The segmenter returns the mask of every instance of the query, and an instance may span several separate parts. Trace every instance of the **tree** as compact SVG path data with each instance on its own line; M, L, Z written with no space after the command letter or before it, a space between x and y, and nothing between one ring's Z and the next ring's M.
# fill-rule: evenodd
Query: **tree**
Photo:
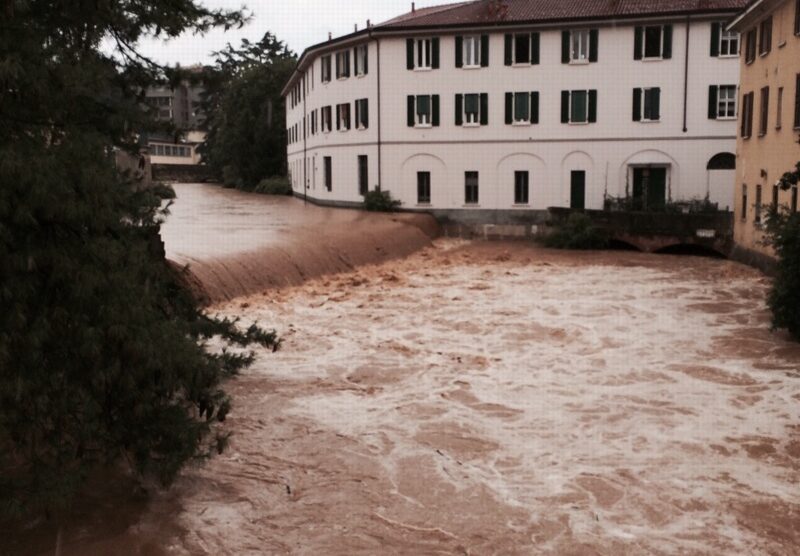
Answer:
M285 125L285 104L280 91L294 70L297 57L269 31L257 44L244 40L238 50L230 46L215 55L216 65L205 72L206 94L203 107L207 115L207 140L200 149L205 161L226 184L251 191L264 178L286 174L285 157L286 134Z
M771 207L767 220L767 241L774 249L777 257L776 274L769 297L768 303L773 315L773 328L786 328L794 339L800 341L800 213L791 211L786 207ZM794 171L786 172L779 181L779 186L785 191L800 184L800 162L798 162Z
M164 212L158 189L140 191L113 164L116 149L136 150L137 131L155 126L141 104L143 89L165 71L137 53L136 44L143 36L174 37L187 30L202 32L214 26L242 25L246 16L240 12L209 10L190 0L174 0L170 2L9 0L3 2L0 29L0 432L0 511L56 510L67 505L93 468L127 461L136 472L169 482L185 463L222 448L226 437L213 423L224 420L231 404L222 387L223 380L253 359L249 353L208 352L204 342L217 334L242 347L255 342L277 348L277 337L254 326L242 333L234 322L211 319L203 313L167 266L156 234ZM100 47L104 39L115 47L107 54Z

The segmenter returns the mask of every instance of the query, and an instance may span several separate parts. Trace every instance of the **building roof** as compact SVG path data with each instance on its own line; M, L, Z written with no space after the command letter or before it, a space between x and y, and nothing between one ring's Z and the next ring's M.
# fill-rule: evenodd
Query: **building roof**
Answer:
M646 17L725 14L730 16L744 8L754 0L472 0L417 9L366 29L312 46L305 50L298 61L297 68L301 68L312 52L332 49L343 43L360 40L375 34L432 29L453 28L518 26L528 24L554 24L578 21L633 19ZM284 96L297 79L297 72L289 80L283 91Z
M517 23L546 23L587 19L608 19L666 15L684 15L738 11L745 7L749 0L476 0L462 3L417 10L400 16L377 26L378 29L410 29L417 28L486 25L505 25Z
M745 8L729 26L729 29L743 32L749 27L755 24L761 18L772 12L786 0L750 0Z

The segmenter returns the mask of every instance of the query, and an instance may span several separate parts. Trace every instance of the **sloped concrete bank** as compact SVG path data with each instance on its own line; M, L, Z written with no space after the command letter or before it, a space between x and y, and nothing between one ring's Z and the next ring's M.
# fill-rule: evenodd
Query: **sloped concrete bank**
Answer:
M434 217L422 214L379 214L317 206L298 199L250 194L206 184L174 184L177 197L162 228L162 234L168 259L187 270L187 279L206 303L217 303L279 287L298 285L311 278L353 270L359 266L378 263L405 256L429 245L440 233Z

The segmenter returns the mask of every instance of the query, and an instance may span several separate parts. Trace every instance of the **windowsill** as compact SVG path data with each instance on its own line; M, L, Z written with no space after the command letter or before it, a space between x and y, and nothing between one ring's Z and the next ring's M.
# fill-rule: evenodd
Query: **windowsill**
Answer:
M462 205L462 208L480 208L480 204L478 203L464 203L466 204Z
M413 71L418 72L427 72L432 71L433 68L431 67L415 67L413 70Z
M568 125L577 126L583 126L588 125L592 122L585 121L587 122L568 122Z
M417 203L416 206L418 208L429 208L433 205L429 202L420 202L422 203Z
M582 59L578 60L570 60L569 65L587 65L591 63L588 59Z
M660 120L649 120L643 119L638 122L638 123L645 124L652 124L659 123L662 121Z
M481 69L482 66L480 65L470 65L468 66L463 64L462 69L469 70L476 70Z
M737 120L737 117L732 117L724 116L726 117L720 116L719 115L716 119L716 120L721 121L733 121Z
M716 57L724 59L735 59L740 57L740 55L738 54L720 54Z
M528 127L532 125L531 122L527 121L515 121L510 125L518 127Z
M415 124L414 128L415 127L417 129L427 129L432 128L432 124Z
M477 128L481 127L480 123L465 123L461 125L463 126L461 127L468 128Z
M761 52L759 53L759 57L763 58L769 55L771 51L766 51L768 52Z
M516 203L512 205L514 209L515 208L530 208L530 203Z
M783 48L787 43L787 41L785 40L782 41L778 43L778 48Z
M362 78L366 77L366 74L365 74L361 73L363 74L358 74L354 77L358 78Z
M533 65L529 62L525 62L521 63L517 62L513 62L511 67L516 68L529 68Z
M338 76L337 81L345 81L350 78L348 77L339 77Z
M368 129L369 128L362 126L360 126L355 129L358 131L364 131Z

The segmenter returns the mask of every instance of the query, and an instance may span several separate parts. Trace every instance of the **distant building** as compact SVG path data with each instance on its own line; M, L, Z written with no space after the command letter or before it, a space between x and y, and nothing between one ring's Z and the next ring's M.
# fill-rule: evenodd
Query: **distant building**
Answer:
M146 92L146 103L156 111L156 117L159 121L172 123L177 130L183 132L181 140L175 141L173 136L154 134L148 135L147 142L153 164L190 165L200 164L201 160L197 148L205 139L205 132L201 131L206 119L201 109L202 96L204 89L201 84L193 84L186 81L176 86L160 86L148 88ZM189 69L198 72L203 71L201 66Z
M731 25L731 29L742 34L744 38L741 65L741 100L736 197L735 240L740 250L756 260L773 255L771 249L763 244L763 229L767 206L782 204L797 212L798 191L796 186L788 191L781 191L776 183L785 172L792 170L800 158L800 0L758 0L750 3Z
M366 191L379 187L389 191L409 209L440 211L452 217L469 219L485 211L513 213L532 219L542 217L548 207L603 209L606 199L625 197L644 209L657 209L669 202L705 199L733 211L740 44L738 32L726 30L727 23L744 7L748 0L641 0L634 2L611 2L607 0L562 0L556 3L531 0L480 0L413 10L388 22L310 47L301 56L296 71L285 87L289 168L295 193L325 204L358 204Z

